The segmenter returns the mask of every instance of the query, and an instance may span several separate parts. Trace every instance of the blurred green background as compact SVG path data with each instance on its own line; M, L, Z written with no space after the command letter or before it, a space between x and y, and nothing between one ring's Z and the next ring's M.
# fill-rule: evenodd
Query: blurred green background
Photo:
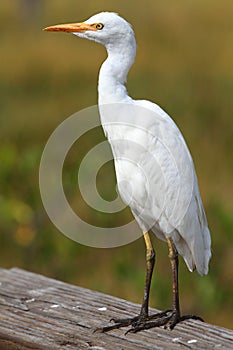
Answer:
M233 60L232 38L233 34L233 0L198 0L194 1L146 0L142 2L117 0L82 1L70 0L12 0L0 2L0 44L1 48L0 89L0 266L7 268L17 266L89 288L105 292L137 302L141 302L144 281L145 261L144 243L142 239L126 246L113 249L96 249L80 245L63 236L49 220L41 202L38 183L38 169L43 148L52 131L68 116L97 102L96 86L99 67L105 57L105 50L100 45L76 38L71 35L42 32L42 28L52 24L84 20L95 13L105 10L118 12L133 24L137 36L138 52L135 64L129 75L128 90L132 97L150 99L163 107L174 119L184 134L194 159L202 196L212 234L212 257L209 276L201 277L195 272L191 275L182 261L180 267L181 302L183 312L192 312L202 315L208 322L231 328L233 324L233 258L233 216L232 186L233 164L233 120L232 116ZM171 300L171 277L166 245L153 237L158 259L152 287L151 305L161 309L169 307ZM66 162L64 180L67 193L74 193L77 187L75 173L80 157L80 146L70 152ZM103 173L99 183L106 187L105 196L115 196L110 192L114 185L114 174L111 166L106 168L109 179L108 183ZM79 210L91 219L106 220L99 213L89 212L76 193L76 200L80 205ZM81 149L88 149L104 136L98 131L88 140L84 140ZM116 224L116 218L108 218L108 225Z

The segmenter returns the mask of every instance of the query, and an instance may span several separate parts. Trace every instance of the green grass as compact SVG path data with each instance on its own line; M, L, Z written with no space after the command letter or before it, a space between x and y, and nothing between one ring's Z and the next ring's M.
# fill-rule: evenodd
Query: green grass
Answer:
M38 181L39 164L44 145L52 132L66 117L83 108L96 104L96 90L98 70L105 56L105 50L98 45L68 35L45 33L41 29L50 24L84 19L101 10L113 10L125 16L134 26L138 43L138 56L129 77L128 88L132 97L149 99L158 103L172 116L183 132L191 150L195 163L204 204L212 234L213 250L210 273L207 277L200 277L196 273L190 274L182 261L180 274L182 307L185 312L199 312L206 320L229 328L233 326L232 314L233 254L232 236L233 228L232 176L233 172L232 142L233 138L232 99L233 76L232 61L233 6L231 0L188 2L184 0L173 2L167 0L155 2L151 0L133 7L131 2L113 0L93 2L51 0L43 3L41 11L35 18L24 17L20 2L1 2L0 9L1 62L0 67L0 139L0 265L4 267L17 266L141 303L144 279L144 245L141 239L129 245L113 249L96 249L80 245L63 236L50 222L44 210L40 197ZM158 252L151 304L160 308L168 308L171 301L170 272L166 245L154 238L155 246ZM65 165L64 182L70 201L76 205L84 217L109 225L116 224L122 217L104 217L87 209L73 189L76 185L75 171L81 157L77 145L71 151ZM99 186L107 185L106 176L111 172L107 166L99 175ZM99 140L99 134L94 134L88 144L82 143L82 151ZM112 179L103 195L109 197L114 196L111 191L115 176L112 172ZM124 221L129 213L124 213Z

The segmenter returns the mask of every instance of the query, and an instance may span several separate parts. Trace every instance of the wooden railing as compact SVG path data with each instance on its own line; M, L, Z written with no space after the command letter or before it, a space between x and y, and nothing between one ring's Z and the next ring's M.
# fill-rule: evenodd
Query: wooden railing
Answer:
M126 328L119 329L106 333L93 332L96 328L109 324L109 319L137 315L141 306L124 300L90 290L82 288L19 269L14 268L9 270L0 269L0 349L9 350L29 350L44 349L75 350L79 349L88 350L139 350L152 349L156 350L163 349L169 350L184 349L222 349L233 350L233 331L198 321L186 321L180 324L172 331L161 328L152 329L134 334L129 333L125 335Z

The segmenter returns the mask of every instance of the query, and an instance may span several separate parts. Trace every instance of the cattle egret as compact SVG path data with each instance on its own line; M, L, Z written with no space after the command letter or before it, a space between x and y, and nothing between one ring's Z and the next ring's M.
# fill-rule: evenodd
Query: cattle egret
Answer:
M187 319L203 320L199 317L194 315L181 315L179 301L178 278L178 252L183 258L190 272L196 269L202 275L207 274L209 261L211 254L211 240L207 222L199 192L194 166L187 146L179 129L173 121L158 105L146 100L134 100L128 95L125 85L128 72L134 61L136 52L136 45L134 32L130 24L116 13L108 12L102 12L91 17L83 23L63 24L47 27L46 31L68 32L80 37L95 41L105 46L108 55L100 70L98 86L98 101L102 125L112 149L119 192L123 200L129 205L134 216L142 230L146 248L146 279L141 310L138 316L124 319L114 319L112 324L99 329L99 331L105 332L122 327L131 326L128 332L137 332L144 329L161 326L172 329L180 322ZM152 315L148 313L149 296L152 274L155 262L155 253L150 236L151 230L162 240L167 241L172 272L173 300L172 309ZM118 109L119 115L110 109L103 109L103 105L113 105L138 107L141 112L141 127L148 132L146 137L140 132L136 120L136 112L134 128L134 114L130 120L130 125L122 125L122 118L118 124L121 108ZM134 140L137 155L130 167L124 156L128 146L123 141ZM182 187L178 205L173 205L173 198L178 190L177 178L181 179ZM137 159L141 159L146 177L150 183L149 190L141 174L141 167L137 163ZM157 172L159 163L161 165L165 186L160 185L162 180ZM145 150L150 150L153 157L149 157L143 162ZM172 156L177 164L176 172L172 172ZM114 145L114 140L122 139L122 147ZM149 118L143 115L143 110L152 112ZM117 127L112 126L112 114L114 116ZM189 192L189 201L182 200ZM137 144L144 147L136 147Z

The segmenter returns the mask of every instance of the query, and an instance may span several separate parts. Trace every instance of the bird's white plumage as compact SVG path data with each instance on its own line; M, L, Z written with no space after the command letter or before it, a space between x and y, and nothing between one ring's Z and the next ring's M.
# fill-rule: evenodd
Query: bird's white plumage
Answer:
M128 95L124 84L129 70L134 61L136 50L136 43L132 27L122 18L115 13L103 12L88 19L85 23L101 23L105 26L99 31L87 31L83 33L73 33L78 36L99 42L106 47L108 55L100 70L98 87L100 112L102 124L106 135L112 148L119 191L123 200L129 205L137 221L144 232L150 229L161 239L165 239L165 235L171 237L178 251L183 257L190 271L196 267L200 274L207 274L209 260L211 256L210 241L210 235L199 191L194 167L191 156L181 133L171 118L157 105L149 101L141 100L134 100Z

